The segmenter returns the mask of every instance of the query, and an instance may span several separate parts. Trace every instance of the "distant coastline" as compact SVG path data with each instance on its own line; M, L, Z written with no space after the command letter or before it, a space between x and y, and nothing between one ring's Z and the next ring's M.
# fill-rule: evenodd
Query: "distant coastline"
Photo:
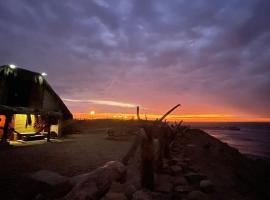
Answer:
M255 158L261 158L269 160L270 158L270 123L266 122L228 122L222 123L218 122L212 123L203 123L199 122L197 123L185 123L191 127L196 128L203 130L209 134L237 149L243 154L247 155L248 157ZM240 128L234 130L226 127L231 127Z

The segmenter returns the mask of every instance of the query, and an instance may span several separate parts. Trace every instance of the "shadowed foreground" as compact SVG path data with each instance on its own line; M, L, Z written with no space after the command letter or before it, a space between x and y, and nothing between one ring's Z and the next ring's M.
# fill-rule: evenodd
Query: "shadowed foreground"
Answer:
M109 192L103 199L122 199L126 198L141 199L184 199L184 198L193 199L269 199L270 174L270 166L268 162L260 160L252 160L242 155L236 150L212 137L200 130L191 129L183 134L178 136L175 141L171 146L172 158L165 161L164 168L160 174L155 174L156 185L153 192L142 191L140 187L138 158L137 154L128 165L127 179L125 184L117 183L113 184ZM16 199L15 197L23 199L25 193L31 189L31 185L26 185L22 186L24 174L33 172L44 169L53 171L65 176L70 177L89 172L101 166L105 163L112 160L120 160L125 154L129 148L134 138L133 132L138 129L139 125L136 121L127 121L96 120L92 121L76 121L66 129L69 134L58 140L40 145L36 145L17 147L12 147L1 149L0 154L1 163L0 164L0 189L3 199ZM120 133L116 140L107 140L106 128L112 128ZM204 191L200 185L202 181L197 179L206 179L211 181L210 187ZM204 193L197 193L202 190ZM193 196L188 193L193 192Z

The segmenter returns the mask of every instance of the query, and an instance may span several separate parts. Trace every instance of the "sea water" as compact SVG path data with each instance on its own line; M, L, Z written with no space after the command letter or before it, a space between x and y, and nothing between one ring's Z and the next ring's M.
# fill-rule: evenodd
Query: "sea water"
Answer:
M237 148L240 152L244 154L256 156L268 159L270 159L270 123L253 123L241 122L243 123L237 122L231 123L226 123L186 123L186 125L190 125L193 128L199 128L203 130L211 135L235 148ZM241 130L231 130L239 128Z

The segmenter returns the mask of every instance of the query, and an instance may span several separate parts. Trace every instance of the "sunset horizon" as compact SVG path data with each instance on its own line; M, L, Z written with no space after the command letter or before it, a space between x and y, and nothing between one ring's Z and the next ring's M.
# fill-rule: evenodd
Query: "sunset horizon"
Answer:
M241 116L232 115L224 114L200 114L196 113L198 114L172 114L167 117L167 121L172 122L177 122L181 121L186 122L208 122L212 123L219 122L255 122L257 123L262 122L260 123L270 122L270 118L259 117ZM97 119L106 119L127 120L137 120L137 116L135 112L133 113L122 113L116 112L112 113L104 112L100 113L95 110L92 110L88 112L72 112L74 119L81 120L85 120L90 119L88 120ZM151 113L141 113L140 115L140 119L145 120L155 120L161 118L164 113L155 114ZM94 115L90 113L94 111Z
M147 200L270 200L270 20L270 0L167 0L45 0L1 0L0 5L0 176L0 200L9 200Z

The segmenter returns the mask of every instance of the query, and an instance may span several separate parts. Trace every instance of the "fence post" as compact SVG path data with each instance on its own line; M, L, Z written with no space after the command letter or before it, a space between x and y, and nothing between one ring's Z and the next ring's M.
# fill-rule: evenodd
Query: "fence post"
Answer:
M152 190L154 189L154 151L153 138L151 134L151 130L147 130L143 129L144 131L144 133L142 137L140 149L141 153L141 185L144 189L145 188Z

